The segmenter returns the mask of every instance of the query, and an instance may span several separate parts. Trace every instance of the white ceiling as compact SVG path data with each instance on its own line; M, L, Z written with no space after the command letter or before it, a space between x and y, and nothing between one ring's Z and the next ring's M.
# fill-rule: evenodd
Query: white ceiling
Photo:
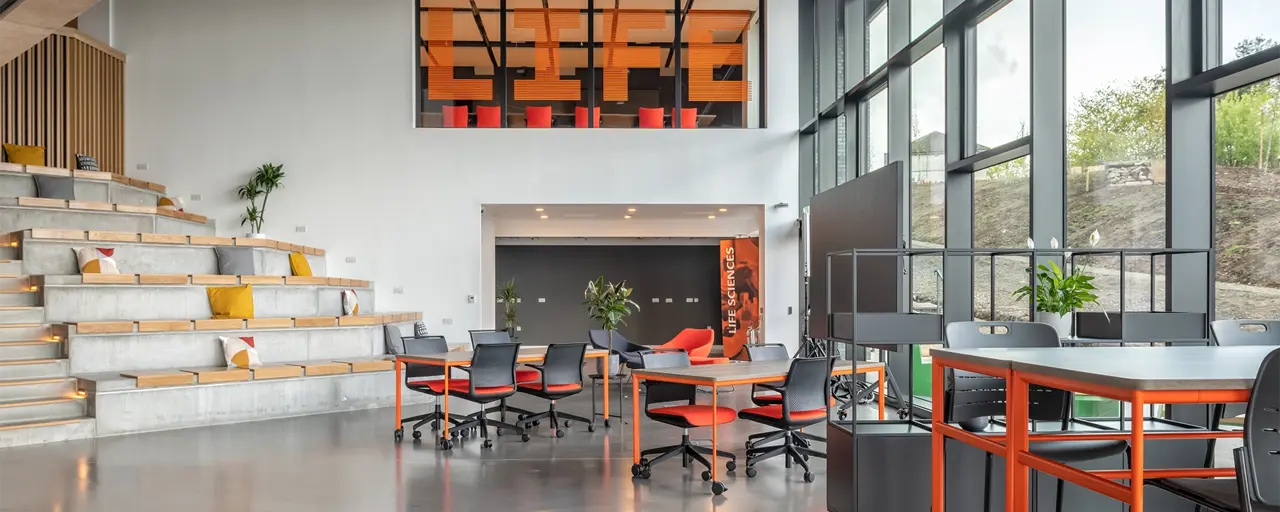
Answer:
M626 220L624 215L631 215L633 220L701 220L714 221L707 216L713 215L717 218L713 220L736 221L755 221L761 207L757 205L696 205L644 204L632 205L618 204L604 205L600 204L590 205L579 204L569 205L547 204L501 204L484 206L484 213L491 218L497 220L540 220L541 215L548 215L548 222L570 220L576 221L589 220ZM628 212L628 208L635 208L636 212ZM543 208L544 212L537 212L536 208Z

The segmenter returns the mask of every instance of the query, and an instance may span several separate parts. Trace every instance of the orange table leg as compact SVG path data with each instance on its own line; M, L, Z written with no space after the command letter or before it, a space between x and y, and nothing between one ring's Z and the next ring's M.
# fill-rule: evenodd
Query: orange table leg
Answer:
M609 421L610 410L609 405L609 371L611 371L608 354L603 358L604 362L603 366L604 370L601 372L603 379L603 399L604 421L607 427ZM594 425L594 416L591 421Z
M395 385L395 416L396 424L395 429L398 440L402 434L402 365L398 360L394 363Z
M1141 392L1136 392L1131 406L1132 410L1131 456L1131 474L1129 487L1131 491L1130 512L1143 512L1144 502L1144 441L1145 403Z
M639 384L640 378L633 374L632 379L633 400L632 401L632 416L633 420L632 424L633 436L632 442L633 464L639 464L640 456L640 421L639 417L640 411L640 406L638 398L639 394ZM606 416L609 411L606 408Z
M885 382L886 372L884 368L882 367L879 372L878 385L878 397L879 419L881 421L885 420Z
M718 387L713 383L711 387L712 413L711 466L710 470L712 486L714 490L718 482L717 478L717 470L718 458L717 454L718 446Z
M1006 431L1006 510L1014 512L1026 512L1028 504L1028 468L1019 462L1018 453L1029 451L1029 413L1028 409L1029 391L1028 384L1019 373L1011 371L1006 381Z
M449 430L450 428L449 415L449 404L448 399L450 387L450 366L444 366L443 391L443 395L441 399L443 402L443 418L441 431L443 440L450 440Z
M931 439L932 443L931 454L931 494L932 500L931 511L936 512L944 512L945 506L945 438L939 426L943 423L943 414L933 414L931 419L932 429ZM932 392L935 404L942 404L940 397L944 396L944 367L935 360L932 370ZM884 416L883 401L883 377L880 386L881 393L880 402L880 412L882 421ZM881 376L885 375L882 370Z

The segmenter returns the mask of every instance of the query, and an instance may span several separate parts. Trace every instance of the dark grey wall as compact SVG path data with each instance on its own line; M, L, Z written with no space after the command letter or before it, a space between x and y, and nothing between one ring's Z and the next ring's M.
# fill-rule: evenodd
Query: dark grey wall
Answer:
M495 253L496 281L499 285L512 278L516 279L518 292L522 299L518 309L519 336L522 343L539 345L560 342L587 341L587 330L600 327L587 317L583 301L583 292L587 282L601 276L612 283L624 280L635 289L632 298L641 307L620 330L628 339L641 344L655 345L664 343L686 327L719 329L719 246L539 246L498 246ZM503 307L499 303L496 308L495 326L503 326ZM697 298L697 303L687 303L688 298ZM651 302L656 296L660 303Z

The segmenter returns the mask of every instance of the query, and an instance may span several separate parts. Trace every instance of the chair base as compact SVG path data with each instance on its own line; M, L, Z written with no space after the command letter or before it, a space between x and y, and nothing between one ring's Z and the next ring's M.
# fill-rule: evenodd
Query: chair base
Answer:
M543 412L524 416L516 423L524 430L532 430L533 423L543 420L549 420L551 428L556 431L556 437L563 437L561 419L564 419L563 427L568 427L569 420L582 422L588 424L588 432L594 432L595 428L594 418L589 420L580 416L557 411L555 401L551 401L549 409Z
M596 406L596 397L595 382L604 378L598 374L593 374L589 376L592 381L592 422L594 425L594 417L603 417L603 426L607 428L611 427L611 418L617 418L620 423L624 425L628 423L621 414L612 414L608 411L598 412ZM625 405L623 402L623 386L626 375L620 372L618 375L609 375L610 379L617 382L618 390L616 401L617 399L621 405L621 409L625 411Z
M646 472L654 465L673 457L680 456L682 461L682 466L688 468L691 461L696 461L709 471L704 475L705 479L710 479L711 462L705 457L714 452L709 448L693 444L687 430L683 434L681 444L643 450L641 454L640 469ZM731 467L736 460L736 454L720 450L714 450L716 456L728 459Z
M824 441L821 437L815 436L796 430L794 431L779 431L760 434L756 434L759 440L750 442L752 447L747 450L747 477L754 477L756 473L754 466L762 461L780 456L784 457L786 467L790 468L793 463L804 469L805 473L804 477L806 482L813 482L814 476L807 463L808 457L826 458L825 454L811 448L809 441ZM769 446L760 446L761 444L774 441L782 438L784 444Z
M492 443L488 435L488 430L491 426L496 429L495 433L499 436L503 435L503 428L521 436L522 441L529 442L530 436L522 426L488 418L488 414L501 411L489 411L482 405L480 411L466 416L455 426L451 427L450 438L457 438L460 432L464 438L473 430L478 430L477 436L485 440L483 448L492 448ZM451 443L442 445L443 449L447 450L452 447Z

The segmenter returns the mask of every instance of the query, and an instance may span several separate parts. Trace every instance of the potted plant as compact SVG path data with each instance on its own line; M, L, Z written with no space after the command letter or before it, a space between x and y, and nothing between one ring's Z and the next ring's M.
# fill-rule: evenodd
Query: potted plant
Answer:
M625 318L635 310L640 310L639 306L629 298L634 290L625 286L625 281L618 283L608 283L602 276L594 281L589 281L584 293L584 303L587 307L589 318L598 321L607 334L610 346L612 346L612 335L614 330L621 326L626 325Z
M250 232L246 235L251 238L263 238L267 237L262 233L262 226L265 221L265 213L270 193L281 187L285 174L282 170L283 166L270 163L266 163L256 169L249 179L247 183L237 188L237 194L240 199L249 201L242 218L242 226L249 224ZM257 202L261 197L261 205Z
M505 327L507 331L513 339L517 338L518 327L517 320L517 304L520 299L517 293L515 278L512 278L499 287L497 292L498 300L504 305L504 314L503 318Z
M1061 338L1070 337L1072 333L1073 311L1087 304L1097 304L1096 288L1092 283L1094 276L1087 274L1083 265L1074 266L1069 273L1064 272L1053 260L1037 266L1035 286L1028 284L1013 292L1016 298L1025 299L1034 295L1036 310L1034 321L1048 324L1054 327ZM1091 244L1096 245L1099 234L1095 231L1090 237ZM1057 248L1057 238L1050 241L1053 248ZM1029 247L1034 248L1034 243L1029 239ZM1065 257L1070 258L1071 252L1066 252Z

